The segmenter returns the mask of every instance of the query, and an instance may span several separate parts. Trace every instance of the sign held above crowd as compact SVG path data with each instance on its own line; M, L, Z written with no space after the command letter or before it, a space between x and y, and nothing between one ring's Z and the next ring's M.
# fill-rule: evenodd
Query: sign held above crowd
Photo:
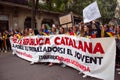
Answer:
M81 22L82 18L81 20L81 17L71 12L68 14L64 15L60 17L59 16L60 25L64 28L69 28L73 26L74 25L79 24L77 23Z
M89 22L97 19L101 17L101 15L96 1L92 3L85 8L83 10L83 19L84 23L88 23Z

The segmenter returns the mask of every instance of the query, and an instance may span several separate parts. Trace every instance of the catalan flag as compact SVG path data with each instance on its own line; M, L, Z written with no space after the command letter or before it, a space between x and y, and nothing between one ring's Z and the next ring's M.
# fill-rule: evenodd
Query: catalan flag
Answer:
M96 38L96 33L93 31L91 34L91 38Z
M44 32L42 33L44 36L48 36L50 35Z
M78 35L74 32L70 32L70 35L76 36Z
M114 34L113 30L110 30L110 29L105 33L108 33L106 34L110 36L108 37L113 37L114 35Z

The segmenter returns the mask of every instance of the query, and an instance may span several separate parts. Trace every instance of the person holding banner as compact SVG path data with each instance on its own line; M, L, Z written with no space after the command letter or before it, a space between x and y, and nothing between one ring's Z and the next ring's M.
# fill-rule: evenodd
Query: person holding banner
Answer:
M116 67L117 69L116 70L120 71L120 25L116 27ZM120 74L120 72L117 73Z
M80 37L92 38L90 36L90 32L91 24L84 24L81 26L80 35L79 33ZM78 74L84 73L80 71ZM83 75L83 77L87 77L87 75Z
M57 30L55 25L53 25L51 30L50 35L56 35L57 34Z
M65 28L61 27L59 29L59 33L57 33L62 35L65 34ZM62 68L63 67L65 67L67 66L63 63L61 63Z
M39 36L43 36L43 33L42 28L40 28L37 35Z
M77 36L77 29L78 31L77 26L74 25L72 28L72 32L71 30L70 35L75 36Z
M52 27L50 35L56 35L57 34L56 27L55 25L52 25ZM48 66L52 66L53 64L51 61L48 65Z
M65 34L65 29L62 27L59 28L59 33L57 34Z
M90 26L91 28L90 24L86 24L82 26L80 34L80 37L83 37L90 38Z
M29 36L34 36L35 35L33 29L31 28L29 28Z
M49 34L49 32L46 25L44 24L42 24L41 28L43 32L43 35L48 36Z
M120 70L119 68L120 68L120 39L117 38L116 40L116 68L118 68L118 69L117 69L118 71ZM119 69L119 70L118 69Z
M78 28L77 35L80 36L81 29L84 24L82 21L78 24Z
M28 36L29 34L29 29L27 28L26 27L23 31L23 36Z

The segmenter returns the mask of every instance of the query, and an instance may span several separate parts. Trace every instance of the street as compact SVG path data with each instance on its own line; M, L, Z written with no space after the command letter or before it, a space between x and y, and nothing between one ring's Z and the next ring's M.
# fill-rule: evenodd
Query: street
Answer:
M12 52L7 52L9 53L0 53L0 80L100 80L95 78L89 77L85 78L81 77L84 75L82 74L77 74L80 72L70 67L66 67L64 68L59 65L56 64L50 67L47 65L43 63L39 63L31 65L30 62L27 61L20 58L15 55L12 55ZM115 75L115 80L120 80L120 75L117 75L117 71ZM110 73L106 74L106 75L110 75L108 74Z

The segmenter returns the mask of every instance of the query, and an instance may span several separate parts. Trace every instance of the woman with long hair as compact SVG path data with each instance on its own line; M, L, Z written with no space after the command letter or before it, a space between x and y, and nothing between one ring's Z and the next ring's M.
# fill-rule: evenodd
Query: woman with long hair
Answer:
M62 27L59 28L59 33L57 34L65 34L65 29Z
M84 37L89 38L90 36L90 30L91 26L87 24L86 24L82 26L80 34L80 37Z

